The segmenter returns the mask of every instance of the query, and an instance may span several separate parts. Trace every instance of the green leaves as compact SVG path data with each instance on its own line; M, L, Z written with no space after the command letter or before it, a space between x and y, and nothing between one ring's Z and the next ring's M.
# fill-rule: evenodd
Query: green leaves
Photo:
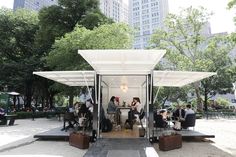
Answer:
M167 49L167 53L166 57L168 61L172 65L167 68L171 67L176 70L199 71L203 71L218 72L217 76L204 80L201 87L204 92L205 97L207 97L207 94L212 91L221 91L221 89L230 89L231 87L230 77L228 77L228 74L224 71L231 66L231 61L228 54L232 50L235 45L231 36L224 34L211 35L208 31L208 20L212 13L208 13L204 8L195 9L195 8L190 7L183 10L179 15L169 14L166 19L164 23L164 29L160 29L156 31L152 37L151 41L151 45L158 48L163 49ZM200 94L197 85L195 87L199 101L200 99Z
M131 29L127 25L119 23L114 23L112 24L107 24L97 27L92 30L87 29L81 26L76 26L73 32L67 34L63 37L55 42L53 46L53 50L49 54L47 58L47 62L50 67L59 70L66 70L91 69L91 68L78 53L78 49L124 49L131 48L132 38L131 39L132 33Z

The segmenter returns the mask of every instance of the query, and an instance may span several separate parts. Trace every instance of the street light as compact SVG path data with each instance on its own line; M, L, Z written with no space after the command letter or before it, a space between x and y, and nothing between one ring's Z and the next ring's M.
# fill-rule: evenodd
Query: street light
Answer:
M236 99L236 82L231 84L233 84L234 96L235 101Z

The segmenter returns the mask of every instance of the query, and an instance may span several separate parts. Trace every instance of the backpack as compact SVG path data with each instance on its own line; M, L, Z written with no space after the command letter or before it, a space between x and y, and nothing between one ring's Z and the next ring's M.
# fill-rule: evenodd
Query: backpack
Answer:
M112 131L112 124L110 120L108 119L103 119L103 122L102 120L101 126L102 132L108 132Z

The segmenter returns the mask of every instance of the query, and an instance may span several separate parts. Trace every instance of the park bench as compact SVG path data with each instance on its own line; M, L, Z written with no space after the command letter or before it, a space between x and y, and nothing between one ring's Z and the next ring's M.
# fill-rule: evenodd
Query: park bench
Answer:
M9 121L8 125L10 126L14 125L15 120L17 116L15 115L5 115L3 119L2 117L0 120L0 125L7 125L8 119Z

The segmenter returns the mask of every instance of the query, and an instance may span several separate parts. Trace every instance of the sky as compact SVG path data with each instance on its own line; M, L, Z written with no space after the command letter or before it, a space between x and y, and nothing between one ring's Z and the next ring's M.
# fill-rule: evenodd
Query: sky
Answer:
M169 12L172 13L178 14L181 9L182 8L186 8L190 6L196 7L201 6L202 6L208 10L209 12L213 12L214 13L210 20L211 28L212 33L229 32L228 33L232 32L236 30L233 21L233 17L236 16L236 11L235 9L229 10L225 9L227 8L227 4L229 0L168 0L169 2ZM13 4L14 0L0 0L0 7L4 6L5 7L9 8L13 8ZM128 3L128 0L122 0L127 3Z

